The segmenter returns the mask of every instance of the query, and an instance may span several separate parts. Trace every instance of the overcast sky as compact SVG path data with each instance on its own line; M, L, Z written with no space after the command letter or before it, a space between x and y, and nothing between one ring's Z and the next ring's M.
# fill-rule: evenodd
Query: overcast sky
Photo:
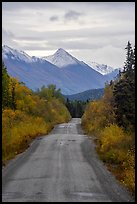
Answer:
M38 57L52 55L58 48L62 48L80 60L87 61L92 61L109 65L115 67L123 67L126 53L125 49L128 39L132 44L133 47L135 43L135 2L61 2L2 2L2 43L14 48L27 52L30 56L34 55Z

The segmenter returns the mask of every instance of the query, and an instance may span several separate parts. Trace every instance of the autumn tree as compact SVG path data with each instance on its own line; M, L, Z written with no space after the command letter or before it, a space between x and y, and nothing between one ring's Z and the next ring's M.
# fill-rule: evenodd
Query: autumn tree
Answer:
M44 98L46 100L52 100L50 99L55 98L59 99L63 104L64 102L64 98L62 94L61 93L61 89L57 89L56 86L57 85L52 84L48 85L46 88L44 84L40 89L38 89L35 93L41 97L39 98Z

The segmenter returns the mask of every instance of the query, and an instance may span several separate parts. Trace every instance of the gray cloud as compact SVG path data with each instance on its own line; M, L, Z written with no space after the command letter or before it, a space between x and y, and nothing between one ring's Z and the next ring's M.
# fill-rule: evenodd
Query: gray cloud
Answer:
M34 9L38 10L45 9L47 10L55 7L60 7L62 3L63 2L45 2L47 3L43 2L2 2L2 6L5 11L21 10L26 9Z
M12 31L6 30L2 28L2 44L5 45L3 44L8 45L12 47L20 48L20 45L14 41L16 39L15 35L11 32Z
M92 49L96 49L101 48L109 44L107 43L105 43L100 41L100 43L90 41L88 42L89 41L84 41L84 40L79 42L75 41L68 41L56 40L52 41L54 40L49 40L48 43L40 42L42 43L36 43L34 42L33 44L29 44L29 43L23 45L22 48L22 49L29 50L52 50L56 49L55 50L61 47L67 50L69 49L73 50L77 50Z
M104 10L108 9L108 11L111 10L111 11L116 9L121 11L126 9L128 12L128 10L132 11L133 5L135 5L135 2L2 2L2 8L6 11L11 11L16 10L14 11L25 9L37 9L35 10L44 9L51 9L55 8L68 9L72 10L72 8L75 9L79 8L80 9L95 9Z
M62 17L62 19L64 19L66 21L72 20L76 20L82 15L84 14L76 11L70 10L66 12ZM55 15L51 16L49 20L52 21L58 21L59 20L59 16Z
M59 19L60 18L56 15L50 17L50 21L58 21Z
M64 39L62 40L77 38L91 38L94 40L95 37L99 39L98 40L103 37L105 40L106 38L111 39L112 37L116 37L118 39L124 36L127 36L134 35L134 27L131 26L127 27L127 25L123 25L123 27L120 25L116 25L114 26L112 25L110 26L94 28L83 28L77 29L50 31L41 31L29 30L24 28L20 28L20 32L22 32L16 36L17 39L24 40L28 40L32 41L39 40L47 40L49 41L50 39L54 41L54 39L60 40Z
M76 20L80 17L79 16L83 15L83 13L78 12L71 10L67 12L66 12L64 16L64 19L67 20Z
M2 2L2 24L3 28L2 35L2 42L14 48L31 51L44 50L48 51L55 50L62 46L65 49L74 51L74 57L77 49L79 51L79 55L89 58L91 56L91 52L96 58L97 63L99 59L104 59L100 56L106 57L106 61L108 61L108 57L103 52L108 53L107 49L110 49L110 52L117 50L124 50L125 47L128 40L134 43L135 41L135 10L134 12L135 2ZM112 61L117 62L118 60L111 58ZM119 54L119 58L121 59L121 55Z
M55 33L53 32L45 33L41 33L41 39L33 38L33 41L31 38L31 42L27 37L22 37L18 38L19 42L22 42L23 49L30 50L50 50L57 49L60 47L61 47L67 50L67 49L76 50L78 49L82 51L83 52L82 50L88 50L86 49L93 50L105 47L110 45L117 48L123 48L124 50L125 44L130 38L131 42L134 42L134 35L129 34L121 35L122 36L116 35L109 35L104 38L104 35L100 36L96 35L87 35L87 37L83 38L81 37L83 36L82 34L78 36L79 31L76 32L74 29L71 34L69 31L69 34L65 31L60 32L56 32L56 38L54 37ZM23 41L28 41L27 43L23 43ZM90 31L91 33L93 32L91 31ZM46 43L45 41L46 39Z
M14 36L14 34L10 31L6 30L2 28L2 38L5 39L3 38L8 38L12 39Z

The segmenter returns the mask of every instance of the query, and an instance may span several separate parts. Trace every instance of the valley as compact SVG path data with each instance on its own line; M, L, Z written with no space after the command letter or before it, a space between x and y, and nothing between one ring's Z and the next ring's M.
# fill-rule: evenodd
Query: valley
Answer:
M66 51L64 49L60 48L56 51L54 55L47 57L37 58L39 57L31 57L23 51L17 50L4 45L2 49L2 58L10 76L18 78L19 81L25 83L26 86L34 91L40 88L44 85L47 86L50 84L55 84L57 88L61 89L62 94L66 95L70 95L80 93L86 91L90 89L97 89L104 88L106 82L108 82L114 78L119 73L119 68L112 68L106 66L106 74L104 75L99 72L95 70L95 66L95 64L93 68L84 62L77 59L71 55ZM102 68L103 65L96 64L96 66ZM108 68L110 69L110 73L108 73Z

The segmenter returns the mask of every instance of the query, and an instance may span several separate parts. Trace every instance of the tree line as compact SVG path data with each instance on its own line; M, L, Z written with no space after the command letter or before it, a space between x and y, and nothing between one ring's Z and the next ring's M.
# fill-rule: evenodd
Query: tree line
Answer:
M59 89L57 89L55 85L52 84L47 87L43 86L35 92L31 90L22 83L15 78L9 76L6 68L3 62L2 67L2 160L4 164L6 161L22 151L27 148L32 139L33 139L37 136L42 135L46 135L53 128L55 124L61 123L68 122L71 118L70 114L64 103L65 103L64 99Z
M128 129L130 128L134 130L135 126L135 45L133 50L130 42L128 40L128 43L125 49L127 50L126 59L123 72L120 72L117 80L111 83L112 89L113 89L114 99L114 111L115 109L117 123L121 126L122 126L126 129Z
M86 106L89 101L87 100L86 102L78 100L72 100L72 101L67 98L65 104L71 115L71 117L76 118L81 118L84 112Z
M101 159L106 162L107 166L124 185L134 194L135 190L135 45L133 48L129 40L126 47L126 59L124 64L123 71L120 71L116 79L107 84L106 84L103 97L99 100L97 100L88 104L84 113L82 117L82 126L86 133L90 135L94 136L97 145L96 146L97 151Z

